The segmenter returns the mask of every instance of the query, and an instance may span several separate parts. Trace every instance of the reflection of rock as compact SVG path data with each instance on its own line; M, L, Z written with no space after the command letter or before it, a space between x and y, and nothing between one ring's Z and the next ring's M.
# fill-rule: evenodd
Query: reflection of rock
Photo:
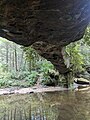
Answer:
M54 111L56 115L56 119L54 120L86 120L86 116L84 116L83 111L80 110L81 105L79 108L78 103L76 106L76 104L72 102L70 105L70 103L68 104L69 103L64 103L60 105L60 104L57 105L53 107L53 111ZM74 100L74 102L75 102L75 101ZM77 109L77 107L78 107L78 108Z
M75 78L74 81L75 83L83 85L90 85L90 81L86 80L88 79L80 78Z

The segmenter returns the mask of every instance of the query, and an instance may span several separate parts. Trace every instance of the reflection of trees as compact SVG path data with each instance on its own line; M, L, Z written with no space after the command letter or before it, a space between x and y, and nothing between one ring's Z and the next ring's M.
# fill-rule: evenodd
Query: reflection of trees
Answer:
M12 118L16 118L14 120L89 120L90 118L90 91L89 93L85 91L86 92L71 92L66 91L66 92L47 93L47 94L45 93L41 94L41 93L30 95L21 96L17 97L16 105L14 102L13 108L10 108L6 110L4 108L2 111L3 111L2 114L0 113L0 117L3 117L3 119L0 118L0 120L13 120ZM19 97L23 97L22 99ZM1 111L1 109L0 107L0 111Z
M51 109L49 108L45 108L42 106L39 107L41 108L34 108L33 111L30 107L28 110L15 108L12 110L3 111L2 116L0 116L0 120L55 120L55 115L53 115Z

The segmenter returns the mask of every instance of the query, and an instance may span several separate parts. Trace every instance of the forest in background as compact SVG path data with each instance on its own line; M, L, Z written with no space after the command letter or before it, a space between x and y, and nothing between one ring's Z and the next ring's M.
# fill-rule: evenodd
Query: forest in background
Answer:
M38 55L38 53L31 47L25 47L18 45L3 38L0 38L0 85L1 89L3 87L17 86L22 87L29 87L34 85L38 82L43 85L54 85L64 86L64 85L66 81L64 75L59 75L59 74L51 63L52 62L50 62ZM82 77L87 79L90 80L90 27L88 27L83 38L79 41L72 43L65 47L65 64L71 69L72 73L71 77ZM53 80L50 76L49 71L54 75ZM72 80L71 85L73 82ZM71 79L70 77L69 79Z

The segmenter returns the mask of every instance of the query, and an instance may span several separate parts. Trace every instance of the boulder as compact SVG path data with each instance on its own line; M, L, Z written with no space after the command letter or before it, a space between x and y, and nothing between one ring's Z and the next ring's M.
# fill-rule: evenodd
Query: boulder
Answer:
M82 78L75 78L74 81L75 83L83 85L90 85L90 81L86 79Z

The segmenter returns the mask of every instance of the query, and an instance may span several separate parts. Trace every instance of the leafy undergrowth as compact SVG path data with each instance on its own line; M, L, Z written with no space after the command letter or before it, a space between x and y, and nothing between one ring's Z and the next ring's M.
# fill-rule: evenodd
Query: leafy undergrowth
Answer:
M0 80L0 88L13 87L29 87L33 85L29 83L31 82L24 80L17 80L11 79L13 80Z
M40 86L40 84L50 86L61 86L61 84L65 84L61 82L63 81L64 83L64 78L63 76L59 76L55 71L55 73L51 73L45 72L40 73L36 71L31 71L31 73L26 71L22 72L11 72L13 73L7 72L9 73L5 72L0 73L0 88L15 87L25 87L23 88L34 86L35 84L39 84ZM52 75L51 77L49 76Z
M37 82L38 74L37 72L33 71L30 73L31 72L26 72L20 73L22 72L14 73L16 72L12 73L14 72L11 73L7 72L9 73L5 72L7 73L4 72L0 73L0 88L11 87L28 87L32 86Z

